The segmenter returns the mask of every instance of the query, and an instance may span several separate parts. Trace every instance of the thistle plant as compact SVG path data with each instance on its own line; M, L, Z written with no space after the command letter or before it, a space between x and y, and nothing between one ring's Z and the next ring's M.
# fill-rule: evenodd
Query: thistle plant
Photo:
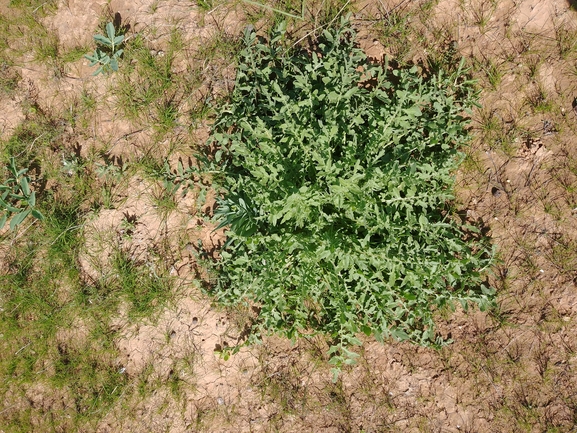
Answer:
M25 174L28 169L17 169L14 158L12 157L7 168L10 176L3 184L0 184L0 229L2 229L7 221L10 220L10 229L13 230L30 214L34 217L40 220L44 219L42 213L35 208L36 202L36 193L30 189L30 179Z
M245 48L240 57L234 92L214 124L209 145L220 149L222 199L218 211L222 226L228 227L228 242L217 265L218 279L211 292L224 304L240 304L257 311L249 341L258 341L263 334L278 333L292 339L322 334L330 340L330 361L335 367L354 362L353 346L361 344L361 333L381 341L390 337L426 346L439 346L448 342L435 331L435 317L441 311L477 304L482 310L492 305L494 290L484 284L483 272L492 264L492 249L476 228L463 223L452 209L454 174L463 158L459 149L468 143L466 112L476 103L478 92L461 64L453 73L431 73L425 79L416 67L389 69L388 65L372 64L356 45L354 32L345 20L339 28L326 30L312 53L292 47L286 40L284 26L277 27L266 44L248 29L244 36Z
M97 47L92 55L85 55L86 58L91 61L90 66L100 65L97 70L93 73L94 76L100 73L107 73L111 71L118 71L118 59L123 55L123 49L120 47L124 40L124 35L115 35L116 31L113 22L107 22L106 29L107 37L99 34L92 36L98 45L99 43L103 48Z

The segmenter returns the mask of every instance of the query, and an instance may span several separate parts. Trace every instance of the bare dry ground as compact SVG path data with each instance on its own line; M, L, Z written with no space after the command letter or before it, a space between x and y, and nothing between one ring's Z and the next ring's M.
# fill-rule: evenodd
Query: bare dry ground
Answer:
M499 314L460 311L442 320L441 331L455 342L439 351L402 343L365 341L358 364L345 369L337 382L332 384L322 339L292 343L273 337L224 360L218 352L241 341L245 319L238 313L217 308L201 290L202 282L211 278L203 266L199 245L217 254L225 238L212 219L214 196L207 180L197 173L171 191L164 182L180 161L186 168L195 166L195 150L207 136L212 116L203 114L208 102L226 94L234 83L234 43L249 22L263 33L270 24L269 10L239 2L163 0L71 0L48 4L0 1L6 41L1 59L0 140L9 149L33 157L48 183L42 187L63 203L85 193L78 221L64 232L82 233L73 262L85 293L81 304L65 278L50 286L60 305L77 305L52 334L43 359L34 348L42 334L12 336L2 327L0 431L180 432L574 432L577 424L577 111L573 111L577 76L577 14L566 0L376 0L350 4L363 48L379 62L385 54L402 62L416 62L424 67L453 49L453 56L464 56L483 91L472 124L473 142L457 181L461 215L490 234L501 258L490 280L498 290ZM161 275L171 283L146 296L147 313L135 314L130 300L122 299L108 309L109 315L80 313L107 303L104 288L122 279L121 259L144 270L137 285ZM116 15L126 32L126 55L117 74L95 76L82 55L93 50L92 36ZM16 274L27 228L15 234L0 232L0 275ZM41 123L49 118L49 129L18 149L10 140L28 125ZM66 378L99 376L104 364L111 379L93 390ZM313 13L305 24L294 20L295 34L303 34L319 25ZM74 353L84 361L59 376L59 365ZM60 180L74 179L78 170L94 180L86 194L83 184ZM34 24L14 20L19 10L33 11ZM77 393L91 393L96 397L86 402ZM31 266L50 259L50 249ZM32 313L22 319L31 323L39 318Z

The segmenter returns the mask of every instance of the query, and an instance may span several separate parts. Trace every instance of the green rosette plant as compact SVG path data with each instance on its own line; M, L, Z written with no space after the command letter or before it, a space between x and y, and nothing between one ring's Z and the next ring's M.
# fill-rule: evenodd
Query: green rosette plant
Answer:
M219 113L208 144L217 150L214 161L220 165L222 194L217 214L229 238L217 264L218 278L211 291L219 301L229 305L243 304L256 312L248 342L259 340L263 335L277 333L292 338L324 334L330 340L330 362L336 366L353 362L356 355L350 347L361 344L358 335L365 334L381 341L390 337L427 346L440 346L448 342L435 332L435 315L459 303L465 308L474 303L484 310L493 303L494 290L484 283L484 272L492 263L491 247L476 228L462 223L452 210L454 175L463 157L459 149L468 144L467 113L479 96L461 63L452 73L434 72L424 78L417 67L392 69L387 65L373 64L356 44L353 30L344 19L340 27L324 31L315 50L309 51L288 44L283 24L271 33L268 44L249 29L244 34L245 48L240 54L235 87L228 104Z
M107 73L111 71L115 72L118 71L118 62L124 51L120 46L124 43L124 35L116 35L116 30L112 22L108 22L106 25L106 30L107 36L98 34L93 36L94 40L100 47L96 48L93 54L86 54L84 57L90 61L90 66L100 65L93 74L95 76L101 73Z

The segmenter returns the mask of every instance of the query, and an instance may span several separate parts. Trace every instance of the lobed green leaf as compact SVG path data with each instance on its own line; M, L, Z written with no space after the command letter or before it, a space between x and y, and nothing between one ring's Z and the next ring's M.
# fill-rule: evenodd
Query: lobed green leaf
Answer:
M286 45L283 26L272 31L269 44L259 42L253 32L244 31L245 48L240 55L235 87L229 105L221 108L208 144L218 149L215 160L222 170L222 195L216 214L221 227L229 227L227 244L217 265L220 275L212 293L224 304L247 303L261 307L252 335L279 333L291 338L322 333L334 340L328 353L334 366L354 362L355 354L349 348L361 343L356 334L372 335L380 341L388 337L434 346L447 343L435 332L436 313L457 303L487 308L495 291L482 285L483 272L493 261L487 241L466 239L463 233L470 230L450 215L454 174L461 160L459 149L469 142L463 112L476 103L477 91L461 69L452 74L433 74L425 80L415 68L393 70L369 63L365 54L356 46L354 32L345 21L339 27L326 30L318 43L318 53L290 49Z

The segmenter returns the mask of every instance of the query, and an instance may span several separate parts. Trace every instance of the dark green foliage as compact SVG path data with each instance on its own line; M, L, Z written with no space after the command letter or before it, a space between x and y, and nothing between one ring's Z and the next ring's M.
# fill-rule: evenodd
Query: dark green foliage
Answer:
M229 226L227 246L218 265L219 276L214 293L220 301L233 304L257 305L259 313L253 324L252 340L274 331L292 338L320 333L330 336L332 363L352 362L354 354L346 348L360 343L356 336L361 332L381 340L390 336L424 345L441 345L445 341L435 332L434 313L460 302L466 308L470 302L485 308L490 305L494 291L482 284L482 271L491 264L490 250L473 227L465 226L450 214L454 173L463 157L457 150L468 141L464 113L475 103L477 95L472 82L467 80L461 67L448 76L440 72L424 80L417 68L393 70L369 63L364 53L355 45L355 33L344 21L340 29L325 31L316 51L311 53L286 48L283 26L272 33L269 45L248 31L244 36L246 47L240 56L235 89L229 105L223 108L214 126L210 145L217 146L216 160L222 164L224 197L217 209L223 224Z

